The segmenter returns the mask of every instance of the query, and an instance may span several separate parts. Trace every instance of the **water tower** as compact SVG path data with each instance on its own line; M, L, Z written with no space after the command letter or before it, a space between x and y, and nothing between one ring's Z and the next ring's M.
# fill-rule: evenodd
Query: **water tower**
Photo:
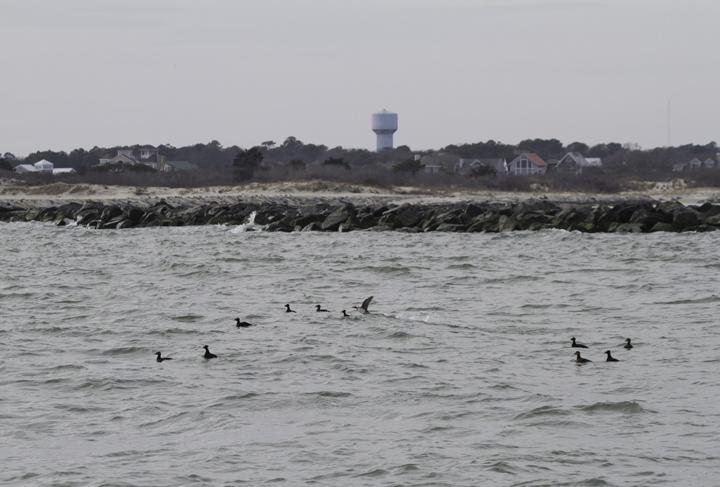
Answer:
M398 128L398 114L383 110L380 112L372 114L372 129L377 135L377 151L379 152L385 149L393 149L393 134Z

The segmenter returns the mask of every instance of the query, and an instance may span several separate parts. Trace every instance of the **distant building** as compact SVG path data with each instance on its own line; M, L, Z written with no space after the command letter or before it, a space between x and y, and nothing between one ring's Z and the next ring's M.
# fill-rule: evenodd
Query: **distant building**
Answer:
M690 161L689 166L692 169L696 169L701 167L702 163L702 162L699 158L695 158Z
M580 153L574 152L569 152L554 165L554 169L560 172L575 174L581 174L584 169L592 167L602 167L602 162L600 158L585 158Z
M508 164L508 172L509 172L515 175L523 175L544 174L547 170L547 163L535 153L522 153L514 159Z
M454 171L459 174L467 175L472 173L474 169L478 169L483 166L494 169L497 174L504 174L508 172L507 160L503 158L478 158L474 159L460 158Z
M37 172L37 170L34 165L30 164L20 164L13 169L19 174L21 174L33 172Z
M55 168L53 163L44 159L33 164L21 164L15 167L15 171L19 174L35 172L42 173L49 173L55 175L60 174L73 173L77 172L72 168Z
M200 168L197 165L190 163L187 161L164 161L161 166L161 170L165 172L175 171L182 170L196 170Z
M125 164L145 164L157 170L163 161L163 157L159 153L159 149L152 146L142 146L139 153L136 157L132 148L127 148L117 149L117 155L107 154L100 158L99 165L120 163Z
M43 160L37 162L33 165L35 168L37 172L45 172L52 173L53 171L54 164L51 162L44 159L41 159Z
M710 169L712 169L715 165L715 161L711 158L709 158L705 160L704 163L705 168Z
M424 169L423 167L423 172L431 174L436 174L443 170L443 166L437 165L425 165Z

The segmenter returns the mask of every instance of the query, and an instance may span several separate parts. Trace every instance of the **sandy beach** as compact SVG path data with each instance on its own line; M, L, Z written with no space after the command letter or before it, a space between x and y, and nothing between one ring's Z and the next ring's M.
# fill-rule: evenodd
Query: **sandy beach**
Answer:
M628 199L647 198L660 201L673 199L687 205L708 202L720 202L720 188L688 188L682 180L666 183L647 183L644 188L613 194L600 194L544 191L522 192L482 191L462 189L443 190L408 187L380 188L322 181L282 182L264 184L256 183L239 186L218 186L193 188L137 187L55 183L43 186L31 186L19 184L16 180L0 179L0 200L12 201L27 200L40 200L73 201L92 200L100 201L119 200L137 201L150 199L207 198L224 196L241 197L270 197L366 199L381 199L389 203L411 203L415 204L448 203L467 201L520 201L532 198L543 198L558 202L591 201L605 202Z

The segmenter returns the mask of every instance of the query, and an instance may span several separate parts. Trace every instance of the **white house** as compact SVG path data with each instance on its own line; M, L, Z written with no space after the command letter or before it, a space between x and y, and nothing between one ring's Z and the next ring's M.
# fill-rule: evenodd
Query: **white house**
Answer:
M37 170L34 165L30 164L20 164L13 169L19 174L21 174L33 172L37 172Z
M514 159L508 164L508 171L515 175L523 175L544 174L547 170L547 163L535 153L522 153Z
M53 175L66 174L76 173L75 169L71 168L53 168L52 173Z
M52 173L54 164L44 159L40 161L39 161L34 164L34 166L37 172L45 172Z
M704 166L708 169L712 169L715 165L715 161L711 158L709 158L704 161Z
M694 159L690 161L689 165L691 169L696 169L701 167L702 163L702 161L698 158L694 158Z

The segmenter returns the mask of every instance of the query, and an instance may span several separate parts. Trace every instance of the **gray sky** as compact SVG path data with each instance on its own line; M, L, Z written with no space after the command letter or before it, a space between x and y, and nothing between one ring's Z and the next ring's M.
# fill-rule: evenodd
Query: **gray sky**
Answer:
M240 0L236 1L136 0L3 0L0 5L0 151L23 155L36 150L70 150L81 147L168 143L177 146L217 140L224 145L253 146L270 139L280 143L291 134L306 143L374 149L375 137L370 128L370 114L384 108L400 114L395 143L419 150L492 139L511 144L527 138L556 138L565 143L634 142L646 148L668 145L668 103L671 145L720 141L720 0Z

